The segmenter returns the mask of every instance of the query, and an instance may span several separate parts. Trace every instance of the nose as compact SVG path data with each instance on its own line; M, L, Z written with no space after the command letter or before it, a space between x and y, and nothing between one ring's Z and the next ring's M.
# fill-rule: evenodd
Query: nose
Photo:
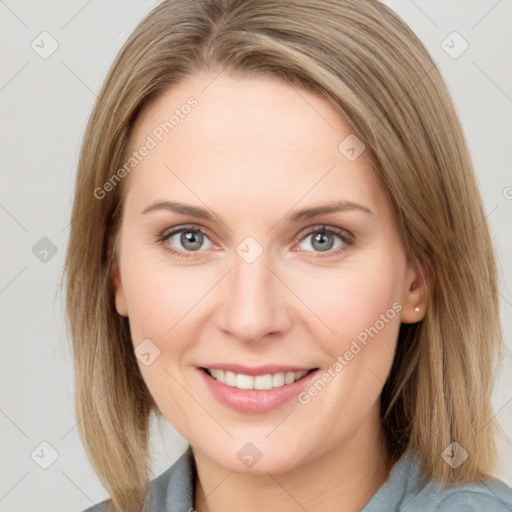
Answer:
M245 343L253 343L263 340L273 333L272 338L287 331L291 325L289 297L290 293L271 267L264 251L254 262L248 263L235 254L234 267L224 280L222 290L221 302L217 310L217 324L218 328Z

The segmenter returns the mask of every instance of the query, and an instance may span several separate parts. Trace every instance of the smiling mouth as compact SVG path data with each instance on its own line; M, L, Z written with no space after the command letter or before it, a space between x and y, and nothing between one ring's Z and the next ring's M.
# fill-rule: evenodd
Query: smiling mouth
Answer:
M243 390L266 390L283 387L293 383L303 378L319 368L297 372L284 372L270 373L256 376L210 368L200 368L209 376L222 384Z

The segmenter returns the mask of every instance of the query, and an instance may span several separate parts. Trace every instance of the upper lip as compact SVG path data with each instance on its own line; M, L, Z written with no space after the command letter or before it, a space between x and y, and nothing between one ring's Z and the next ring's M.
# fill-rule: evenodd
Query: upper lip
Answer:
M312 367L279 365L265 365L250 367L238 364L214 363L202 366L199 368L215 369L227 371L231 371L238 374L252 375L253 376L278 373L296 372L307 371L317 369Z

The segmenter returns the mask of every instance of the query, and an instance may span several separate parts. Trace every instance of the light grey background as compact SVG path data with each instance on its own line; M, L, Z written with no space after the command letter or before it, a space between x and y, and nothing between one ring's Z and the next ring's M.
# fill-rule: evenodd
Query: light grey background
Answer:
M97 92L116 53L143 16L155 5L155 0L90 0L56 1L0 0L1 67L0 72L0 118L1 164L0 209L1 232L0 303L1 310L0 415L1 443L0 512L56 511L80 511L108 496L93 472L78 438L73 407L74 389L70 342L66 337L62 298L57 289L63 266L75 174L81 138ZM512 2L508 0L391 0L384 2L398 12L425 43L442 72L454 98L470 146L497 249L500 267L502 314L508 354L497 380L493 404L498 418L509 438L500 441L501 478L512 487L512 383L510 350L512 346L512 229L512 148L511 126L512 112ZM167 468L187 445L165 421L153 426L154 477ZM44 236L51 240L57 252L52 256L32 249ZM53 54L43 59L31 46L41 53L50 51L52 42L46 31L59 45ZM459 57L465 43L454 30L470 45ZM41 466L52 462L52 456L58 458L45 470Z

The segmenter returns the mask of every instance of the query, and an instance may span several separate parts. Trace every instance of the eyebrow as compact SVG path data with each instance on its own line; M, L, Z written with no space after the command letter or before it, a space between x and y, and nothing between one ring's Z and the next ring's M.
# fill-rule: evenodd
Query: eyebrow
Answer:
M349 201L341 200L314 207L306 208L294 212L285 216L284 220L291 222L297 222L305 219L309 219L322 214L326 214L344 211L349 211L354 210L363 212L374 217L373 211L369 208L363 205ZM169 201L159 201L152 204L143 210L141 215L147 214L156 210L167 210L178 214L187 215L202 219L214 221L216 217L206 209L177 202Z

